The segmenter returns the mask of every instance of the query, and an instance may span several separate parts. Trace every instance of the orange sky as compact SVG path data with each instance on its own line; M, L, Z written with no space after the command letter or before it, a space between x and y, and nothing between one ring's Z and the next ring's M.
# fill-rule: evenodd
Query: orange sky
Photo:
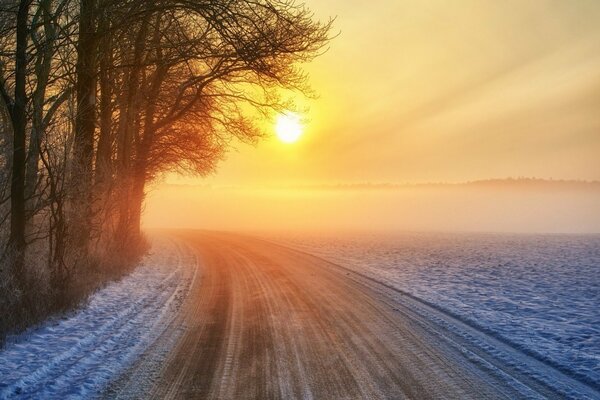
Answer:
M237 152L231 154L211 182L231 184L301 181L390 181L394 182L459 181L511 176L528 176L576 179L600 179L600 25L600 1L500 1L462 0L457 2L378 0L368 3L350 0L311 0L307 3L319 17L337 16L336 28L342 33L331 44L329 52L305 68L310 72L312 85L321 97L309 103L308 122L303 140L293 145L284 145L274 140L261 143L257 148L240 145Z
M312 86L320 97L310 101L305 133L296 144L284 144L272 137L256 146L239 145L222 164L215 175L206 179L168 177L167 182L251 187L305 183L386 182L458 182L482 179L526 176L544 178L600 180L600 16L600 2L596 0L559 1L525 0L488 1L478 0L447 1L443 0L377 0L367 3L355 0L310 0L306 2L320 19L337 16L335 28L340 34L331 44L329 51L306 67Z

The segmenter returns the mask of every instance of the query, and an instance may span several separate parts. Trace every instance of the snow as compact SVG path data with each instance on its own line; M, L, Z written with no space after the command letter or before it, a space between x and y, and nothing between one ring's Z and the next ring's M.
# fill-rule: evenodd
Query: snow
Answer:
M594 235L427 234L421 233L392 235L357 235L341 237L313 236L290 236L276 238L293 246L353 269L417 297L543 361L579 380L597 387L600 381L600 236Z
M322 257L383 282L424 301L471 325L597 389L600 378L600 235L417 234L394 235L312 236L284 236L276 240ZM120 281L111 283L94 294L86 305L67 316L52 319L38 327L12 338L0 352L0 399L27 398L96 398L150 346L156 346L157 340L173 320L195 276L195 269L184 267L196 262L191 253L175 240L155 240L152 254L132 273ZM488 352L500 354L499 344ZM156 354L168 355L167 347ZM453 323L442 318L439 323Z
M184 254L177 243L164 239L153 242L153 252L129 275L117 282L111 283L94 294L86 305L67 316L52 319L38 327L10 339L7 344L0 352L0 399L27 398L53 398L68 399L93 398L99 396L111 381L128 367L151 344L157 339L175 315L194 277L183 266L190 260L183 260Z

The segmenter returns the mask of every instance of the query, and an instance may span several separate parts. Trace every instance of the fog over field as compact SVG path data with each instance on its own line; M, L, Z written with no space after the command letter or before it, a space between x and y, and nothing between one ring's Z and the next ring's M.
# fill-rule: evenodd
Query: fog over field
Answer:
M161 184L149 193L143 222L147 228L197 228L227 230L358 231L457 231L571 233L600 233L600 182L558 181L526 179L481 181L457 184L372 184L281 186L210 186Z

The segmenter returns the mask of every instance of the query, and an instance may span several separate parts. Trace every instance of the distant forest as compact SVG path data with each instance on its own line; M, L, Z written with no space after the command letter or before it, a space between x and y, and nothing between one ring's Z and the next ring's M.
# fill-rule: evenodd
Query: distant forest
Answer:
M252 143L262 136L256 118L292 107L281 94L290 90L307 92L306 77L299 66L320 54L328 42L332 21L319 22L305 6L288 0L225 1L181 0L0 0L0 243L2 247L0 267L0 339L7 332L24 327L54 311L69 308L104 281L116 277L135 264L147 245L139 228L146 185L166 170L203 175L214 170L233 139Z
M350 183L306 185L278 186L265 186L264 189L295 189L318 190L395 190L417 188L466 188L470 187L485 188L509 188L532 189L540 189L544 188L553 189L579 189L600 190L600 181L574 180L560 180L536 178L505 178L503 179L487 179L459 182L435 182L413 183L368 182ZM180 187L186 185L171 185L175 187Z

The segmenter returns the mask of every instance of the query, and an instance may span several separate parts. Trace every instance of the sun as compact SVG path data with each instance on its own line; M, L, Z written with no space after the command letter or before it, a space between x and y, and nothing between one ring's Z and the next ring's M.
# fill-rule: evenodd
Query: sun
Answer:
M293 143L297 141L300 137L302 135L303 129L300 118L297 114L288 112L278 115L275 127L275 131L278 137L282 142L287 143Z

